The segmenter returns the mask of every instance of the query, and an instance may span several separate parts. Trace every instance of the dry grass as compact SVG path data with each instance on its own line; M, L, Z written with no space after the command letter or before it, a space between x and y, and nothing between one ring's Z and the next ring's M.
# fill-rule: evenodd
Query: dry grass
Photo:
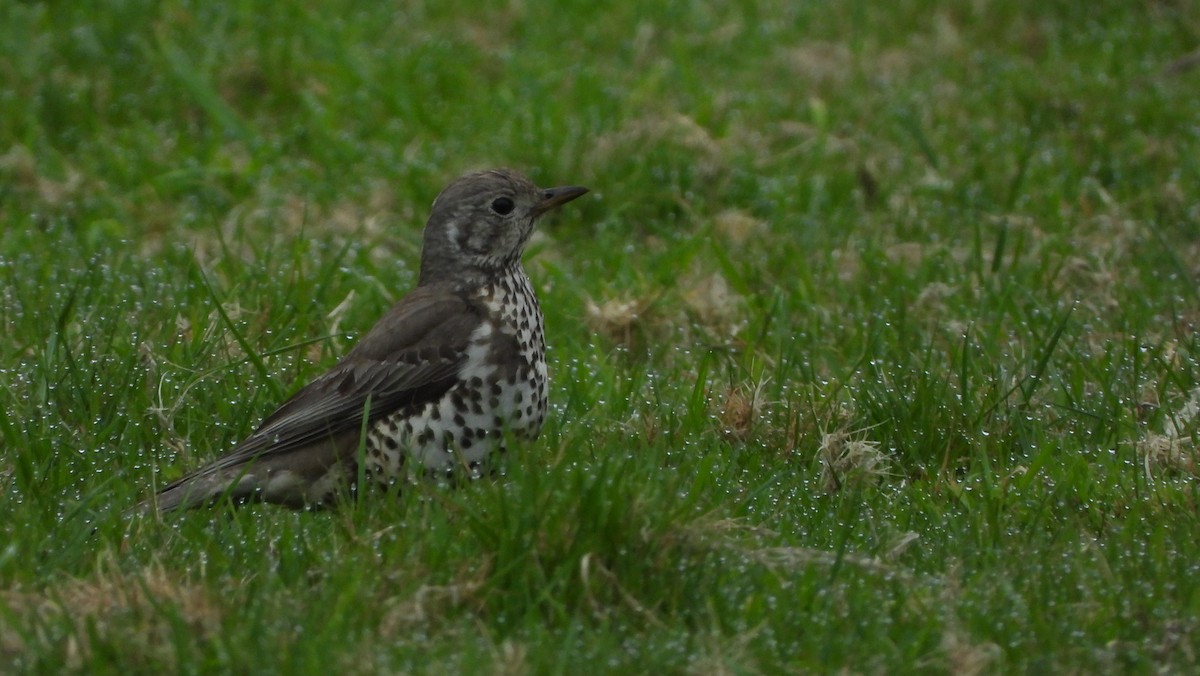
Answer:
M712 221L715 232L727 241L736 246L741 246L753 241L760 240L770 235L769 228L766 222L738 209L726 209L715 215Z
M826 491L832 493L837 492L848 486L860 486L873 485L892 473L892 460L881 451L878 443L867 439L862 432L837 431L823 435L817 454L821 467L821 482Z
M642 155L650 148L657 147L667 149L686 158L692 168L706 181L715 178L728 169L727 153L721 142L693 118L685 114L673 111L658 115L651 115L628 121L617 131L598 137L585 163L586 166L619 166L629 158Z
M395 599L391 600L379 628L379 636L395 639L406 634L415 627L427 628L441 619L448 612L463 607L480 608L482 603L480 592L483 586L482 579L484 575L480 574L477 579L472 579L459 583L447 585L421 585L411 598Z
M990 641L977 641L968 632L954 611L958 604L963 593L957 570L952 567L943 581L935 602L943 620L937 665L950 673L971 676L993 672L1003 656L1000 646Z
M81 669L90 662L96 638L120 647L128 655L142 655L154 663L178 666L173 634L182 626L199 642L208 641L220 631L224 617L224 607L237 592L230 588L218 600L207 590L157 564L132 572L119 571L114 563L108 563L91 579L68 579L52 587L37 591L6 590L0 598L18 624L0 627L0 649L7 655L18 656L27 651L36 654L56 645L71 669Z
M754 384L742 383L728 387L721 398L718 416L718 421L722 435L730 441L745 442L751 437L762 415L765 404L764 391L770 380L764 377Z
M1198 452L1192 432L1200 420L1200 389L1196 389L1179 409L1166 417L1161 433L1149 432L1136 442L1135 447L1144 468L1147 477L1156 477L1177 472L1190 477L1200 477L1197 466Z
M641 335L645 328L647 310L653 305L653 300L646 298L636 298L624 295L597 302L591 298L584 299L585 322L592 331L617 345L631 348L642 344Z
M701 272L697 271L680 281L680 295L685 306L696 321L716 338L725 341L735 338L746 326L745 301L730 285L727 279L718 272Z

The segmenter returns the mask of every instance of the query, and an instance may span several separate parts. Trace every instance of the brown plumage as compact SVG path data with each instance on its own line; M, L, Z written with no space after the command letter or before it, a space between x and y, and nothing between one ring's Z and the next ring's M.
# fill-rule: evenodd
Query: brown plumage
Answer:
M450 184L436 199L425 229L419 285L392 308L336 366L300 390L263 421L259 429L218 460L170 484L140 507L164 510L202 506L227 496L237 503L260 500L296 507L328 505L356 483L361 457L369 482L385 486L403 477L407 463L415 463L423 473L480 475L494 452L502 452L504 437L536 438L545 416L547 384L541 312L519 260L538 216L587 192L582 186L541 190L526 178L508 169L467 175Z

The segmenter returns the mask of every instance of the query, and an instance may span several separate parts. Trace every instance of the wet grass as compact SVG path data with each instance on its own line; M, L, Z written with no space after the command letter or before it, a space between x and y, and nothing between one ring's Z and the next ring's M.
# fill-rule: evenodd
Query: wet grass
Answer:
M831 672L1194 671L1200 653L1196 429L1200 424L1200 65L1200 13L1188 2L1023 5L1001 1L931 9L921 3L666 3L660 7L447 3L396 6L238 2L203 5L6 3L0 10L0 565L0 672L60 672ZM331 364L414 281L421 223L439 187L466 169L498 165L521 167L542 184L588 184L594 191L546 224L527 258L548 319L554 409L540 441L512 456L505 479L452 490L430 485L333 513L211 509L159 522L130 522L121 512L170 479L227 449L293 390Z

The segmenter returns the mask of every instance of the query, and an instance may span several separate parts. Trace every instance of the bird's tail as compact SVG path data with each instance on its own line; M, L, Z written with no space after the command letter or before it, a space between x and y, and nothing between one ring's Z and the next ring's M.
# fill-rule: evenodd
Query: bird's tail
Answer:
M238 458L226 457L168 484L153 497L143 501L133 511L140 513L167 512L202 507L226 501L236 504L262 501L294 508L315 507L331 500L338 489L351 482L355 474L346 467L353 464L360 434L356 430L342 435L281 453L273 450L268 454Z
M202 470L175 481L161 489L156 495L141 502L130 511L134 514L164 513L207 506L225 500L238 504L254 501L260 492L259 483L253 474L247 473L244 466L219 470Z

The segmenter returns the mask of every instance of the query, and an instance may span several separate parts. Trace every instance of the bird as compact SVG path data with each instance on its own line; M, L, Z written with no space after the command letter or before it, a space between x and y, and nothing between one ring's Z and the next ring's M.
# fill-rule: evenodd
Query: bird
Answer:
M201 507L227 500L237 505L256 501L312 510L335 506L363 482L386 489L407 477L429 476L478 478L488 473L495 456L506 452L505 440L532 441L538 437L548 411L548 381L543 319L536 293L522 265L522 255L540 216L589 192L579 185L540 189L528 178L512 169L495 169L464 175L444 188L433 203L424 231L418 284L389 310L333 367L300 389L263 420L259 427L220 458L172 482L138 505L140 511L161 513Z

